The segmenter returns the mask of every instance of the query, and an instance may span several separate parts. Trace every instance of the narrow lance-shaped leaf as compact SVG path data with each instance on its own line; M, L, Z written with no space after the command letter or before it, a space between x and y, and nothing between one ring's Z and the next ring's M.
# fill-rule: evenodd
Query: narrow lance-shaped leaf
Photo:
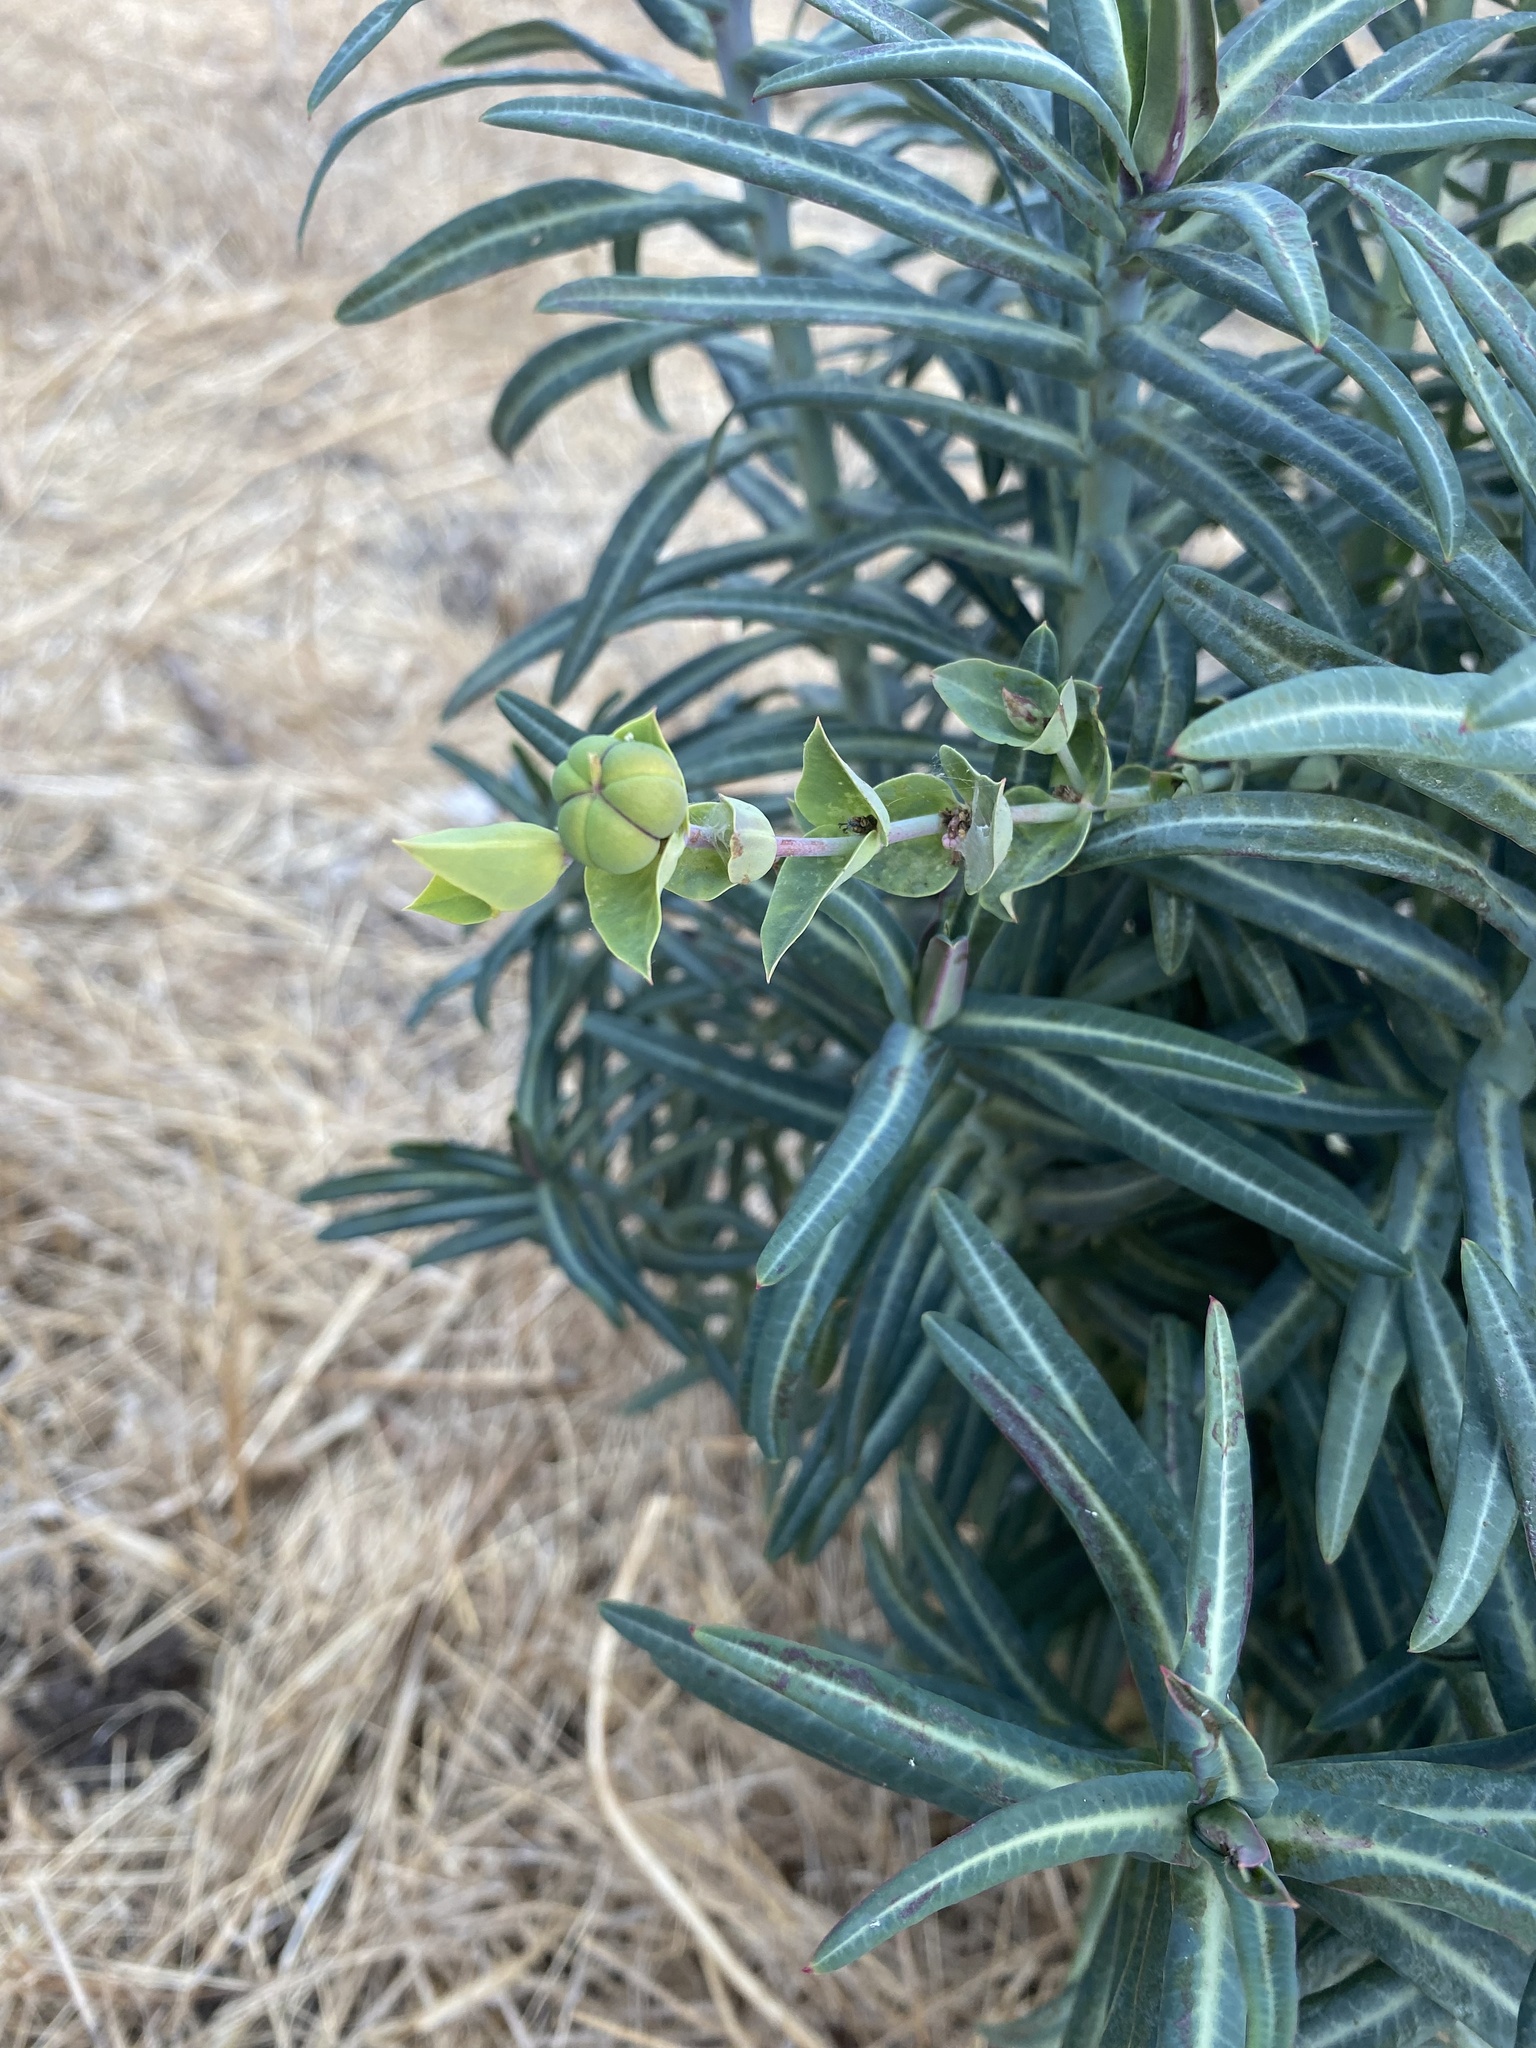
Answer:
M1147 0L1144 77L1134 136L1135 165L1151 188L1160 190L1171 184L1183 157L1207 130L1217 107L1216 16L1211 0Z
M1430 888L1459 901L1525 951L1536 953L1536 896L1497 875L1454 840L1415 819L1374 804L1296 791L1214 795L1149 806L1103 825L1095 834L1085 867L1136 854L1229 853L1335 864Z
M1180 1559L1120 1471L1085 1437L1038 1380L1019 1372L993 1347L947 1317L926 1316L923 1329L952 1372L1036 1474L1076 1532L1103 1583L1122 1625L1139 1690L1154 1725L1162 1719L1163 1687L1160 1673L1177 1657L1179 1607L1182 1603Z
M1291 96L1278 104L1255 132L1255 139L1303 140L1356 155L1423 155L1501 141L1528 141L1536 136L1536 119L1454 91L1426 98L1353 106Z
M1340 1887L1301 1885L1297 1893L1304 1905L1392 1968L1488 2042L1510 2039L1529 1968L1528 1960L1513 1942L1434 1909L1357 1895Z
M1536 410L1536 315L1518 287L1501 273L1491 255L1403 184L1380 173L1350 168L1329 173L1333 180L1366 205L1405 240L1428 265L1528 405Z
M1073 657L1073 669L1101 691L1101 716L1107 718L1124 687L1161 603L1167 569L1176 558L1171 548L1154 553L1114 600L1088 642Z
M804 1371L826 1319L843 1290L863 1245L879 1199L878 1194L844 1216L777 1287L759 1290L752 1304L741 1359L741 1401L744 1421L768 1460L781 1460L791 1452L790 1413Z
M1398 916L1379 898L1344 876L1322 867L1273 862L1253 856L1240 859L1195 855L1141 863L1148 878L1192 897L1199 903L1308 947L1438 1011L1459 1029L1480 1036L1491 1028L1496 1016L1497 990L1478 961L1424 923Z
M1337 1197L1324 1197L1317 1186L1283 1170L1225 1132L1103 1068L1091 1073L1073 1068L1051 1055L1013 1050L981 1056L989 1077L1010 1082L1171 1180L1287 1236L1305 1248L1363 1270L1396 1273L1406 1264L1340 1187Z
M1356 1799L1282 1784L1279 1798L1265 1819L1265 1833L1279 1874L1323 1885L1367 1881L1372 1893L1447 1911L1530 1948L1536 1947L1536 1859L1475 1833L1419 1819L1368 1799Z
M570 695L604 642L618 613L633 599L662 546L710 480L710 445L699 441L673 451L628 503L597 561L562 652L550 694L556 705Z
M643 326L620 322L604 324L564 335L529 356L502 389L491 417L491 437L502 453L511 456L537 424L563 399L610 375L626 372L661 351L693 340L692 332L662 322Z
M1462 1072L1455 1102L1456 1137L1465 1199L1467 1236L1477 1241L1508 1277L1521 1301L1536 1306L1536 1219L1520 1106L1536 1085L1536 1044L1524 1010L1524 988L1506 1005L1497 1030L1489 1035Z
M893 1023L859 1082L845 1122L808 1173L759 1258L756 1270L759 1286L771 1286L784 1278L859 1200L878 1189L883 1175L907 1143L926 1107L945 1060L944 1050L931 1036L908 1023Z
M1385 222L1381 227L1407 294L1445 368L1473 406L1529 509L1536 510L1536 418L1522 396L1507 386L1481 352L1448 291L1411 243Z
M1171 1863L1187 1855L1187 1810L1193 1782L1185 1773L1158 1771L1095 1780L1014 1804L959 1833L874 1891L837 1924L818 1949L811 1965L818 1973L838 1969L938 1911L1020 1875L1093 1856L1132 1853Z
M1301 335L1315 348L1321 348L1329 334L1331 315L1307 216L1295 201L1265 185L1215 181L1178 187L1174 195L1149 195L1139 204L1166 207L1170 198L1183 211L1215 213L1240 226Z
M805 89L873 81L948 78L964 78L1012 83L1056 94L1085 109L1109 138L1127 169L1134 167L1130 140L1120 119L1097 90L1060 58L1024 43L982 37L944 38L905 43L892 43L815 59L779 71L758 88L757 98Z
M1075 1425L1114 1467L1133 1480L1141 1507L1182 1562L1188 1547L1188 1522L1185 1510L1092 1361L1073 1340L1048 1303L988 1229L956 1194L942 1188L932 1197L935 1229L949 1263L989 1339L1017 1373L1043 1386Z
M991 1802L962 1791L956 1783L916 1763L912 1756L897 1757L890 1749L847 1731L767 1685L749 1677L698 1645L689 1626L659 1611L624 1602L604 1602L600 1610L603 1620L626 1639L647 1653L660 1671L686 1690L744 1723L810 1756L899 1793L926 1798L970 1818L987 1810Z
M1031 1046L1042 1050L1079 1054L1218 1081L1277 1096L1299 1095L1305 1087L1301 1075L1270 1057L1170 1021L1101 1005L1064 999L981 995L971 997L944 1035L947 1044L978 1047Z
M1297 676L1204 714L1181 733L1173 751L1182 758L1197 761L1290 759L1327 752L1406 757L1524 775L1536 774L1536 725L1473 732L1463 725L1468 692L1466 673L1438 676L1382 664L1361 664Z
M1193 178L1219 158L1284 91L1330 51L1387 8L1391 0L1271 0L1268 6L1241 20L1219 45L1217 67L1219 106L1209 128L1183 162L1183 175Z
M1381 2048L1412 2048L1432 2038L1442 2025L1440 2009L1414 1986L1380 1963L1359 1969L1339 1983L1302 1999L1298 2014L1297 2048Z
M998 146L1008 162L1022 166L1027 175L1060 203L1065 212L1114 245L1124 239L1124 228L1102 182L1056 141L1049 125L1037 120L1019 94L1007 88L952 78L934 88ZM889 45L932 39L935 28L924 15L890 0L816 0L821 10L874 44Z
M575 71L521 68L440 79L395 94L354 117L333 135L311 177L296 230L296 245L302 249L307 228L320 192L334 164L356 138L383 119L411 107L469 91L514 86L521 82L531 85L582 84L590 74Z
M1022 1702L1034 1723L1067 1734L1082 1726L1082 1717L1071 1695L1034 1649L991 1578L955 1530L952 1521L930 1487L910 1465L903 1465L899 1478L903 1534L922 1576L937 1596L946 1619L987 1682L1002 1696Z
M1003 456L1022 466L1042 464L1074 470L1082 468L1088 457L1080 441L1051 421L940 392L830 374L811 379L777 382L761 393L737 400L736 411L749 413L766 408L806 406L834 414L884 413L910 419Z
M329 95L392 31L418 0L380 0L347 35L321 70L309 95L307 109L312 115Z
M1258 1900L1242 1891L1224 1866L1222 1872L1246 2010L1245 2048L1293 2048L1297 2035L1299 1999L1296 1948L1296 1913L1285 1904Z
M788 323L888 328L907 337L974 350L990 361L1085 382L1095 371L1096 360L1077 337L1041 322L980 310L917 291L815 278L731 277L669 279L640 276L584 279L556 287L539 301L538 311L610 314L620 317L725 327Z
M912 940L876 891L856 881L827 898L827 916L859 944L879 982L891 1014L897 1023L911 1024L916 955Z
M1514 1492L1532 1556L1536 1560L1536 1325L1509 1280L1485 1249L1469 1239L1463 1242L1461 1264L1471 1332L1491 1384Z
M595 180L570 178L534 185L477 205L423 236L344 297L335 315L344 325L379 321L429 299L552 254L677 220L716 225L743 218L741 203L681 186L659 193L637 193Z
M1457 463L1435 416L1404 372L1364 334L1335 316L1321 352L1356 380L1392 427L1407 454L1430 508L1443 558L1448 561L1458 546L1466 511L1465 495ZM1284 331L1291 325L1289 311L1258 265L1234 253L1173 246L1157 250L1155 261L1191 289L1226 302Z
M847 1732L915 1763L993 1806L1115 1770L1118 1762L1104 1751L1079 1750L1017 1724L992 1720L927 1690L912 1678L837 1652L800 1645L744 1629L699 1626L692 1636L703 1651ZM1128 1772L1139 1767L1128 1758L1117 1767Z
M1109 336L1104 349L1107 360L1147 378L1248 450L1294 464L1419 553L1434 554L1440 545L1417 492L1412 464L1380 433L1343 415L1237 354L1179 338L1174 332L1144 327ZM1532 616L1536 588L1478 515L1463 520L1456 553L1446 567L1446 579L1459 598L1471 599L1512 624Z
M1326 1562L1336 1562L1348 1538L1385 1429L1391 1401L1408 1359L1400 1287L1377 1276L1362 1276L1352 1292L1331 1376L1318 1460L1317 1513L1319 1547ZM1413 1262L1438 1276L1448 1255L1460 1209L1455 1147L1447 1119L1432 1128L1403 1138L1394 1170L1384 1232Z
M1092 303L1096 295L1084 266L964 199L952 186L886 157L876 163L851 148L693 109L653 106L599 93L509 101L487 111L488 125L642 150L828 206L971 265L1078 302Z
M1322 536L1276 482L1246 456L1220 444L1183 421L1165 422L1146 412L1102 418L1094 429L1101 446L1133 465L1155 483L1185 499L1203 518L1227 526L1289 591L1307 622L1354 645L1370 640L1370 633L1359 604Z
M700 1094L724 1112L800 1131L815 1139L830 1138L840 1128L850 1100L845 1083L770 1065L767 1061L740 1058L715 1045L675 1030L639 1024L620 1014L589 1010L583 1026L584 1033L624 1054L641 1074L659 1073Z
M1070 12L1078 46L1078 60L1086 76L1091 79L1122 125L1128 131L1132 120L1133 97L1120 12L1114 0L1070 0Z
M715 38L708 9L692 0L637 0L643 11L659 31L671 41L697 58L708 60L716 55Z
M1468 702L1464 723L1472 729L1486 729L1507 726L1536 719L1536 648L1527 648L1502 663L1490 675L1476 683Z
M1246 1630L1253 1575L1253 1497L1242 1389L1230 1325L1224 1307L1213 1299L1209 1306L1205 1334L1205 1404L1198 1485L1192 1521L1186 1596L1186 1630L1176 1674L1204 1693L1223 1699L1232 1683Z
M1172 1868L1173 1906L1165 1962L1159 2048L1245 2048L1247 2005L1222 1881L1202 1858L1191 1869Z
M1437 1482L1447 1503L1446 1523L1435 1574L1410 1638L1410 1649L1419 1654L1444 1645L1478 1611L1504 1560L1518 1514L1504 1459L1491 1383L1482 1361L1470 1359L1466 1327L1440 1279L1417 1270L1403 1286L1409 1348Z

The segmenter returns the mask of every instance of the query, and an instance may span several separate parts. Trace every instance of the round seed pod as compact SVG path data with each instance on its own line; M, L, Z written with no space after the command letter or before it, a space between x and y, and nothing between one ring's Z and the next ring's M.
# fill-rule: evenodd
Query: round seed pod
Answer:
M646 742L607 735L587 735L572 748L552 779L552 792L560 802L557 824L562 842L576 860L610 874L628 874L644 869L686 816L687 792L682 776L668 753Z

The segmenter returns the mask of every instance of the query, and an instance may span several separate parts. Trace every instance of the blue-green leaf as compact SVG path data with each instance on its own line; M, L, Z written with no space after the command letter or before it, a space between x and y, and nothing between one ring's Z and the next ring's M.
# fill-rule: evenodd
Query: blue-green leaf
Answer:
M1386 1425L1389 1406L1408 1359L1399 1285L1368 1274L1355 1283L1333 1365L1319 1453L1317 1488L1318 1545L1326 1562L1336 1562L1353 1526ZM1393 1174L1384 1234L1415 1263L1438 1275L1444 1269L1460 1208L1455 1148L1445 1123L1404 1137Z
M1242 19L1221 42L1218 53L1219 106L1211 125L1181 166L1184 177L1194 177L1226 151L1281 94L1338 45L1387 8L1391 0L1269 0L1267 5Z
M1494 873L1458 842L1407 815L1356 800L1294 791L1259 791L1237 795L1213 795L1142 807L1105 823L1096 832L1078 871L1119 859L1192 853L1216 853L1323 862L1435 890L1459 902L1511 940L1523 952L1536 954L1536 898Z
M941 1033L947 1044L983 1048L1019 1046L1125 1062L1140 1069L1162 1069L1280 1097L1301 1095L1305 1081L1296 1071L1265 1055L1164 1019L1092 1003L1063 999L977 995L967 1001L959 1017Z
M1314 348L1322 348L1330 330L1331 314L1307 216L1294 200L1266 185L1231 182L1213 182L1179 186L1173 200L1180 211L1216 213L1241 228L1299 332ZM1167 209L1169 194L1149 194L1138 203L1147 208ZM1286 0L1271 0L1271 5L1284 5Z
M973 205L950 185L888 157L873 160L853 148L699 110L648 105L604 93L508 101L489 110L482 118L492 126L640 150L825 205L970 265L1077 302L1092 303L1096 295L1084 264L1023 233L1006 218Z
M1465 673L1437 676L1384 664L1361 664L1297 676L1206 713L1181 734L1173 750L1183 758L1201 761L1286 759L1326 752L1396 756L1524 775L1536 774L1536 723L1475 732L1464 725L1468 680Z
M972 349L991 361L1084 382L1094 374L1096 360L1078 337L1045 323L984 311L917 291L816 278L734 277L669 279L639 276L584 279L554 288L538 303L541 311L609 314L621 317L729 327L785 322L837 326L888 328L910 339ZM1055 285L1059 295L1082 303L1089 288Z
M1067 1518L1091 1559L1120 1620L1143 1701L1155 1724L1162 1717L1163 1689L1161 1670L1176 1660L1182 1614L1182 1563L1178 1554L1153 1521L1129 1471L1103 1455L1051 1395L1045 1377L1026 1370L949 1317L926 1316L923 1329L961 1384L1030 1466ZM1135 1439L1142 1461L1150 1466L1144 1447Z
M1177 1668L1178 1677L1219 1701L1224 1699L1233 1680L1246 1631L1253 1575L1253 1496L1243 1399L1236 1352L1225 1308L1213 1299L1209 1304L1205 1333L1205 1400L1198 1485L1192 1521L1186 1593L1186 1630Z
M1461 1264L1471 1335L1492 1388L1509 1472L1529 1548L1536 1559L1536 1330L1529 1311L1502 1270L1484 1248L1469 1239L1463 1242Z
M742 203L681 186L657 193L639 193L591 179L569 178L533 185L475 206L427 233L348 294L336 309L336 318L345 325L379 321L426 300L546 256L677 220L718 226L744 218Z
M1472 1832L1419 1819L1370 1800L1315 1792L1303 1784L1282 1783L1279 1797L1266 1818L1264 1831L1280 1875L1314 1883L1367 1885L1373 1894L1444 1910L1531 1948L1536 1948L1536 1859Z
M1192 897L1197 902L1305 945L1441 1012L1461 1029L1480 1036L1491 1028L1497 1016L1497 989L1480 963L1421 922L1396 915L1383 901L1346 877L1320 867L1247 858L1194 855L1140 863L1147 878Z
M657 1610L621 1602L604 1602L600 1609L603 1619L627 1640L644 1650L663 1673L685 1689L742 1722L814 1758L896 1792L921 1797L970 1819L990 1809L991 1802L962 1791L956 1782L879 1744L839 1727L825 1717L787 1698L782 1692L740 1672L696 1644L689 1626Z
M1513 1942L1432 1908L1355 1894L1340 1887L1303 1884L1295 1888L1302 1903L1364 1950L1375 1955L1487 2042L1510 2041L1529 1970L1528 1957Z
M586 1035L624 1054L642 1074L659 1073L697 1092L726 1112L803 1131L813 1138L830 1138L840 1128L850 1100L844 1083L733 1055L721 1047L672 1029L636 1024L618 1014L589 1010L583 1028Z
M931 1198L936 1231L954 1273L989 1339L1024 1383L1042 1386L1111 1467L1133 1480L1140 1506L1180 1560L1179 1586L1188 1542L1188 1515L1094 1364L1073 1340L1043 1297L990 1231L954 1193L942 1188Z
M818 1973L840 1968L938 1911L1020 1875L1093 1856L1134 1853L1170 1863L1188 1856L1187 1810L1194 1784L1185 1772L1146 1771L1066 1787L1011 1805L956 1835L874 1891L837 1924L818 1949L811 1965Z
M417 0L380 0L346 36L322 69L308 97L307 110L311 115L329 95L393 30L415 4Z
M1106 1069L1073 1068L1052 1055L1014 1050L980 1056L988 1077L1018 1087L1101 1139L1175 1182L1288 1237L1303 1248L1362 1270L1394 1274L1407 1264L1372 1225L1360 1206L1341 1185L1336 1196L1325 1196L1317 1185L1285 1170L1243 1142Z
M1322 353L1356 380L1381 411L1405 449L1430 508L1443 559L1449 560L1458 545L1466 512L1465 496L1459 469L1433 412L1401 369L1363 333L1335 316ZM1260 266L1234 253L1165 245L1156 251L1156 262L1192 290L1227 303L1285 332L1291 325L1288 308L1270 286Z
M932 1692L908 1676L836 1652L804 1646L745 1629L700 1626L692 1638L703 1651L848 1734L892 1752L905 1763L962 1790L976 1802L991 1808L1117 1769L1117 1760L1100 1750L1081 1750L1012 1722L991 1719ZM1128 1756L1118 1767L1128 1772L1140 1767Z
M893 1023L860 1079L846 1119L803 1181L759 1258L756 1270L759 1286L772 1286L791 1272L860 1199L879 1189L882 1176L909 1140L928 1103L945 1061L944 1050L932 1037L909 1023Z
M1289 591L1307 622L1353 645L1370 639L1367 623L1328 543L1279 485L1246 456L1223 446L1183 420L1164 422L1145 412L1134 416L1116 415L1098 421L1095 431L1099 444L1190 504L1202 518L1228 527Z
M1162 2015L1157 2039L1159 2048L1246 2048L1247 2005L1223 1883L1202 1858L1191 1869L1172 1869L1173 1907L1164 1970Z
M861 82L915 79L960 78L1009 83L1054 93L1083 108L1105 132L1127 169L1135 169L1130 140L1121 121L1099 92L1060 58L1021 42L978 37L948 38L889 44L812 59L776 73L758 89L757 97Z

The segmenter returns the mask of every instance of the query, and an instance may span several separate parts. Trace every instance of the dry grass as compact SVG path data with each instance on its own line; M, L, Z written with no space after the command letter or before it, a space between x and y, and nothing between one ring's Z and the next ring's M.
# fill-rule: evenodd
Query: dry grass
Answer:
M707 1390L639 1421L615 1411L663 1362L643 1335L618 1339L532 1255L414 1274L393 1247L317 1247L298 1189L406 1132L495 1137L518 1044L515 988L484 1035L458 1011L409 1036L400 1012L460 941L398 913L405 880L391 834L472 814L425 750L444 691L505 625L572 589L584 551L655 447L617 396L562 414L510 474L485 445L482 420L543 278L521 277L385 328L339 333L328 318L339 291L414 229L508 182L509 149L458 104L377 132L338 176L302 268L288 239L315 142L302 123L302 88L360 0L111 1L85 12L0 0L0 309L6 358L0 389L0 1445L0 2040L7 2044L494 2042L776 2043L784 2031L731 1988L615 1840L583 1760L595 1599L611 1582L647 1501L669 1500L639 1591L682 1613L801 1629L861 1622L865 1599L846 1550L813 1577L761 1565L756 1468L723 1403ZM968 2018L1011 2010L1060 1967L1068 1919L1061 1887L1020 1888L924 1929L830 1984L798 1973L831 1912L921 1844L925 1814L816 1770L683 1699L623 1650L607 1725L613 1801L748 1970L827 2046L964 2040ZM369 87L405 80L483 17L427 4L372 66ZM582 0L582 25L632 34L623 0ZM516 177L552 167L524 137Z

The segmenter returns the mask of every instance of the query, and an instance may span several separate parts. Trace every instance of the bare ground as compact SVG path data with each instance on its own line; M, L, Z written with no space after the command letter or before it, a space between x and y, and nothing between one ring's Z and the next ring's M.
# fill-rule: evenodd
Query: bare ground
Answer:
M380 328L337 330L329 312L346 284L454 207L559 167L545 145L476 128L470 102L423 110L372 133L338 172L301 265L289 234L319 142L302 119L303 90L359 0L108 0L88 11L0 0L0 1562L0 2041L17 2044L708 2043L880 2048L958 2040L1055 1980L1070 1940L1067 1893L1044 1881L946 1916L829 1983L800 1973L833 1913L925 1843L926 1811L837 1779L681 1697L628 1649L616 1656L605 1769L589 1768L595 1609L639 1531L638 1593L692 1618L745 1619L791 1632L868 1620L853 1551L836 1549L815 1575L761 1564L758 1467L723 1400L707 1389L641 1419L618 1406L667 1362L643 1333L615 1334L532 1253L413 1273L392 1245L317 1246L300 1188L406 1134L496 1138L518 1049L517 987L507 984L489 1034L452 1006L412 1034L402 1012L463 941L399 912L409 882L392 836L476 814L427 750L446 689L510 625L579 587L582 561L657 447L618 393L568 408L508 470L483 437L493 392L529 344L541 274L518 276ZM429 0L338 100L346 112L428 70L447 43L497 17ZM640 44L633 8L582 0L581 26Z

